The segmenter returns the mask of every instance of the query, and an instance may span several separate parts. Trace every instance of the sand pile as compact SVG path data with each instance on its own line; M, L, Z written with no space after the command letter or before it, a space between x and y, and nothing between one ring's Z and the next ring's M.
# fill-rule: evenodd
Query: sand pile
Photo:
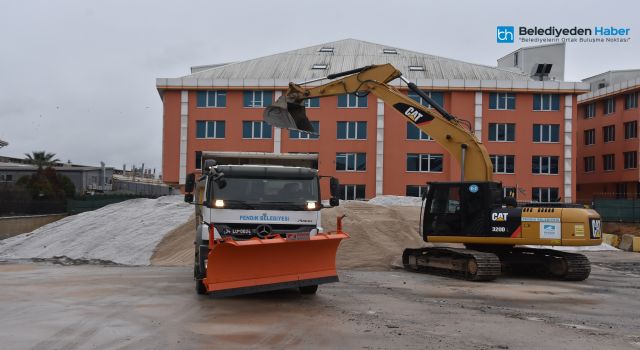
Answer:
M339 207L322 210L322 225L326 231L335 230L337 215L348 214L343 223L343 230L351 235L351 239L342 242L337 254L337 267L343 269L387 269L400 258L404 248L421 246L425 244L418 234L418 228L419 208L406 206L384 206L355 201L343 201ZM191 218L188 222L178 227L166 236L158 246L151 259L151 263L155 265L174 265L187 266L193 263L195 219Z
M185 222L193 212L193 206L183 202L182 196L167 196L156 199L134 199L106 206L97 210L67 217L28 233L0 241L0 259L48 259L57 260L63 263L111 263L131 265L150 265L150 258L155 248L165 235Z

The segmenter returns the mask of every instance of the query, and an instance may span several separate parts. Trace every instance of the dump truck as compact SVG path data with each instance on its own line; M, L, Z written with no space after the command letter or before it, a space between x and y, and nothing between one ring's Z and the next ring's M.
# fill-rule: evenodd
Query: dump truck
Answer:
M202 159L202 175L188 174L185 188L185 201L195 204L196 219L194 265L194 277L197 293L218 296L229 296L298 287L302 294L315 294L320 284L338 281L335 263L336 252L341 240L349 236L342 231L342 217L338 218L337 231L325 232L321 225L321 209L328 205L323 204L320 189L321 177L313 166L317 161L317 154L278 154L262 153L204 152ZM335 178L329 177L331 195L328 206L335 206L339 204L339 181Z

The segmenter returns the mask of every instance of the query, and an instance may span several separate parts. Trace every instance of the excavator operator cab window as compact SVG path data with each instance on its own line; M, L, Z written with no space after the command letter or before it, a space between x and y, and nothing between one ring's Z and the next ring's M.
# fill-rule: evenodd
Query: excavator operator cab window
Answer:
M461 229L461 207L460 186L452 185L443 186L443 185L431 186L427 199L427 206L428 210L425 216L425 229L428 234L436 234L445 235L454 232L459 232Z

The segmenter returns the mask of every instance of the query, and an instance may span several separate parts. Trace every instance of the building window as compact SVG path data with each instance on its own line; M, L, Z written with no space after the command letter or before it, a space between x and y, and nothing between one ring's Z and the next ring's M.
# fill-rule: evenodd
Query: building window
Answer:
M319 121L311 121L311 124L315 133L310 133L302 131L294 130L289 130L289 138L292 139L318 139L319 137Z
M637 121L632 121L624 123L624 134L625 132L624 138L627 139L632 139L637 138Z
M586 105L584 111L585 111L584 118L587 119L595 117L595 113L596 105L595 103L590 103Z
M409 140L432 140L432 138L427 134L412 123L411 122L407 122L407 131L406 138Z
M202 167L202 152L200 151L196 151L195 154L195 169L201 169Z
M503 187L503 197L511 197L515 198L517 197L516 188L517 187Z
M0 174L0 182L9 182L13 181L13 175L11 174Z
M532 174L558 174L558 162L559 156L532 156Z
M312 67L313 70L326 70L328 66L327 64L314 64Z
M615 154L606 154L604 155L603 156L603 169L606 171L611 171L615 170Z
M515 163L514 159L514 155L492 155L490 156L493 166L493 172L499 174L513 174L514 172Z
M624 160L624 169L636 169L637 167L637 151L630 151L628 152L623 152Z
M336 153L336 171L366 171L366 153Z
M345 200L365 200L365 185L340 185L340 199Z
M226 91L222 90L212 90L208 91L197 91L197 107L201 108L210 107L214 107L219 108L226 107Z
M322 47L319 51L319 52L332 53L334 52L334 48L332 47Z
M443 154L407 154L407 171L414 172L443 172Z
M587 145L592 145L596 143L596 140L595 129L589 129L584 131L584 144Z
M489 123L489 141L506 141L510 142L515 141L515 124L507 123L503 124L499 123Z
M534 187L532 190L532 200L535 202L558 202L560 198L559 199L558 192L559 194L558 188L538 187Z
M603 127L603 140L606 144L606 142L611 142L615 141L615 125L609 125Z
M427 192L427 186L425 185L407 185L406 188L406 196L417 197L422 197L423 194Z
M559 124L533 124L533 142L548 143L559 142Z
M268 139L272 137L272 127L268 124L262 121L243 121L243 139Z
M489 109L496 110L514 110L515 108L516 95L513 93L489 93Z
M304 102L304 106L307 108L319 108L320 106L320 98L316 97L317 98L313 98L305 99Z
M517 67L518 65L518 52L515 52L514 55L514 67Z
M533 111L559 111L560 107L560 95L556 94L534 94L533 99Z
M444 95L442 92L428 91L422 91L427 95L436 103L440 106L442 107L444 104ZM408 93L408 97L409 97L424 106L428 108L433 108L429 103L420 96L414 92L410 90Z
M367 108L367 95L361 96L354 94L344 94L338 96L338 108Z
M595 171L595 156L587 156L589 157L584 157L584 171L587 172L591 172Z
M603 101L603 112L605 115L614 113L615 111L615 98L613 97L611 98L609 98Z
M269 106L272 103L273 91L259 90L247 90L243 92L243 106L250 108L261 108Z
M362 121L354 122L339 121L337 124L337 140L366 140L367 136L367 121Z
M631 93L625 95L625 109L637 108L638 106L638 91Z
M216 139L220 139L225 137L225 121L196 121L196 138L203 139L207 138Z

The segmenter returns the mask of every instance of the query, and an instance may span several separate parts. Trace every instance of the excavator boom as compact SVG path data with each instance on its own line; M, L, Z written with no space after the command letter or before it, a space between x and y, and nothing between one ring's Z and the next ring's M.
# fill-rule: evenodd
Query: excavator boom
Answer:
M400 114L427 134L436 142L446 149L461 165L462 181L490 181L492 177L492 163L485 148L472 132L465 127L460 120L452 116L415 85L402 77L402 73L389 64L369 66L327 76L327 79L337 79L326 84L314 87L306 88L299 84L290 83L287 93L279 98L277 102L265 109L264 120L273 126L289 129L314 132L306 114L303 101L308 98L333 96L345 94L355 94L359 95L372 93L394 108ZM409 88L429 103L430 107L424 106L388 84L395 79L402 79L407 83Z

